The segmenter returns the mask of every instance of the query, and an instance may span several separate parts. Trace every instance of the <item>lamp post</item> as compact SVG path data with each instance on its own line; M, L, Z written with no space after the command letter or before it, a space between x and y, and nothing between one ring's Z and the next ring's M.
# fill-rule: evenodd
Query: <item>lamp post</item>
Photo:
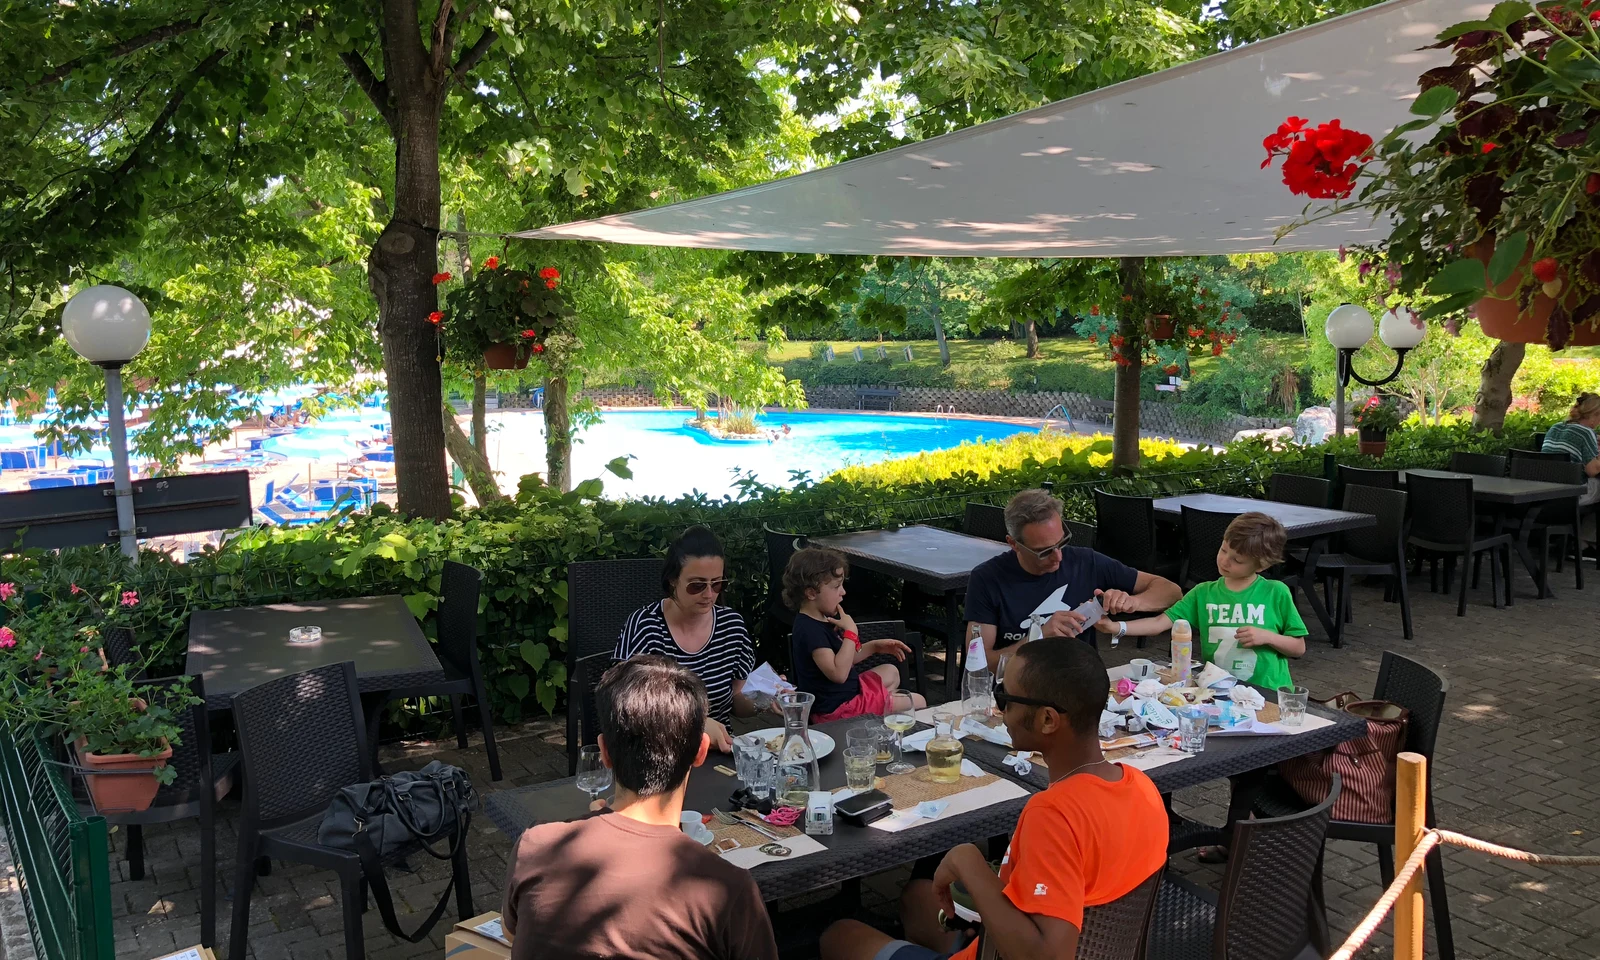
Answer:
M1376 387L1395 380L1402 370L1407 352L1421 343L1427 330L1416 319L1416 313L1406 306L1386 311L1378 327L1379 340L1397 352L1394 368L1386 377L1369 380L1353 370L1353 356L1372 336L1374 324L1371 314L1360 306L1344 303L1330 313L1325 325L1325 334L1337 353L1336 384L1336 435L1343 437L1345 429L1345 394L1348 383L1352 378L1366 385Z
M120 369L147 345L151 330L151 318L145 305L131 292L116 286L96 285L79 292L65 306L61 322L63 335L75 352L104 370L113 466L118 535L123 554L136 564L138 559L137 534L133 505L124 418L124 401Z

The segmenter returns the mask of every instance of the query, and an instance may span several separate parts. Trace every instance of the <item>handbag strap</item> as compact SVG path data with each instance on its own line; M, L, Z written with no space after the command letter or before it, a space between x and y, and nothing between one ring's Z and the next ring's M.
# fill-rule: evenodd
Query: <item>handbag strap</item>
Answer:
M381 860L370 832L360 827L352 837L355 849L360 859L364 875L385 927L395 936L415 945L425 939L443 915L456 882L455 871L432 912L422 923L414 935L405 933L401 927L394 910L392 896ZM460 829L458 820L458 829L454 832L460 843L465 841L465 831Z

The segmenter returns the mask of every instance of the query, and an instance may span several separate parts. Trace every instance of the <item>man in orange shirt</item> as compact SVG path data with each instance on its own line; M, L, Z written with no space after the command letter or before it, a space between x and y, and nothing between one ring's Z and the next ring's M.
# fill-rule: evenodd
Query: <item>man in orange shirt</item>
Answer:
M1067 960L1075 956L1085 908L1110 903L1138 887L1166 862L1168 816L1155 786L1142 772L1105 760L1098 739L1098 722L1109 688L1107 672L1096 651L1086 644L1047 639L1022 644L1007 667L1004 687L996 690L996 701L1017 749L1040 751L1050 772L1050 788L1031 797L1020 816L997 878L979 847L966 843L947 852L932 881L912 881L903 893L901 907L908 940L895 940L856 920L838 921L822 935L823 960L977 960L976 942L953 954L955 936L938 925L937 910L954 915L949 886L958 880L970 894L988 938L1006 960Z

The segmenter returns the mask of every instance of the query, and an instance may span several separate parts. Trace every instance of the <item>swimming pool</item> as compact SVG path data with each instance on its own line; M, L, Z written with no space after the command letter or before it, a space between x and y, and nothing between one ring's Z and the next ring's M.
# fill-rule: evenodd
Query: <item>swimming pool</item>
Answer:
M760 414L757 423L767 431L789 427L791 433L771 442L721 441L683 424L690 414L684 411L605 411L602 423L581 430L573 447L573 481L602 477L607 497L678 496L697 490L717 497L734 492L731 483L736 471L752 471L761 481L779 486L793 484L792 471L806 471L817 480L846 465L868 463L957 446L963 442L1004 439L1036 428L1001 421L876 414L789 412ZM535 411L490 413L489 454L503 489L512 492L522 474L544 471L544 436L542 415ZM618 456L630 456L634 477L627 481L606 471L604 465Z

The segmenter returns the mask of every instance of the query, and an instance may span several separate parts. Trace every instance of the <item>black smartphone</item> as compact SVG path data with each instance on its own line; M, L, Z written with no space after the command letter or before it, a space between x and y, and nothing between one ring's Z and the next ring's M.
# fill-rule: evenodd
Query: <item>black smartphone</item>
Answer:
M892 800L883 791L874 789L853 796L835 803L835 811L842 818L856 825L863 826L888 816L893 812Z

